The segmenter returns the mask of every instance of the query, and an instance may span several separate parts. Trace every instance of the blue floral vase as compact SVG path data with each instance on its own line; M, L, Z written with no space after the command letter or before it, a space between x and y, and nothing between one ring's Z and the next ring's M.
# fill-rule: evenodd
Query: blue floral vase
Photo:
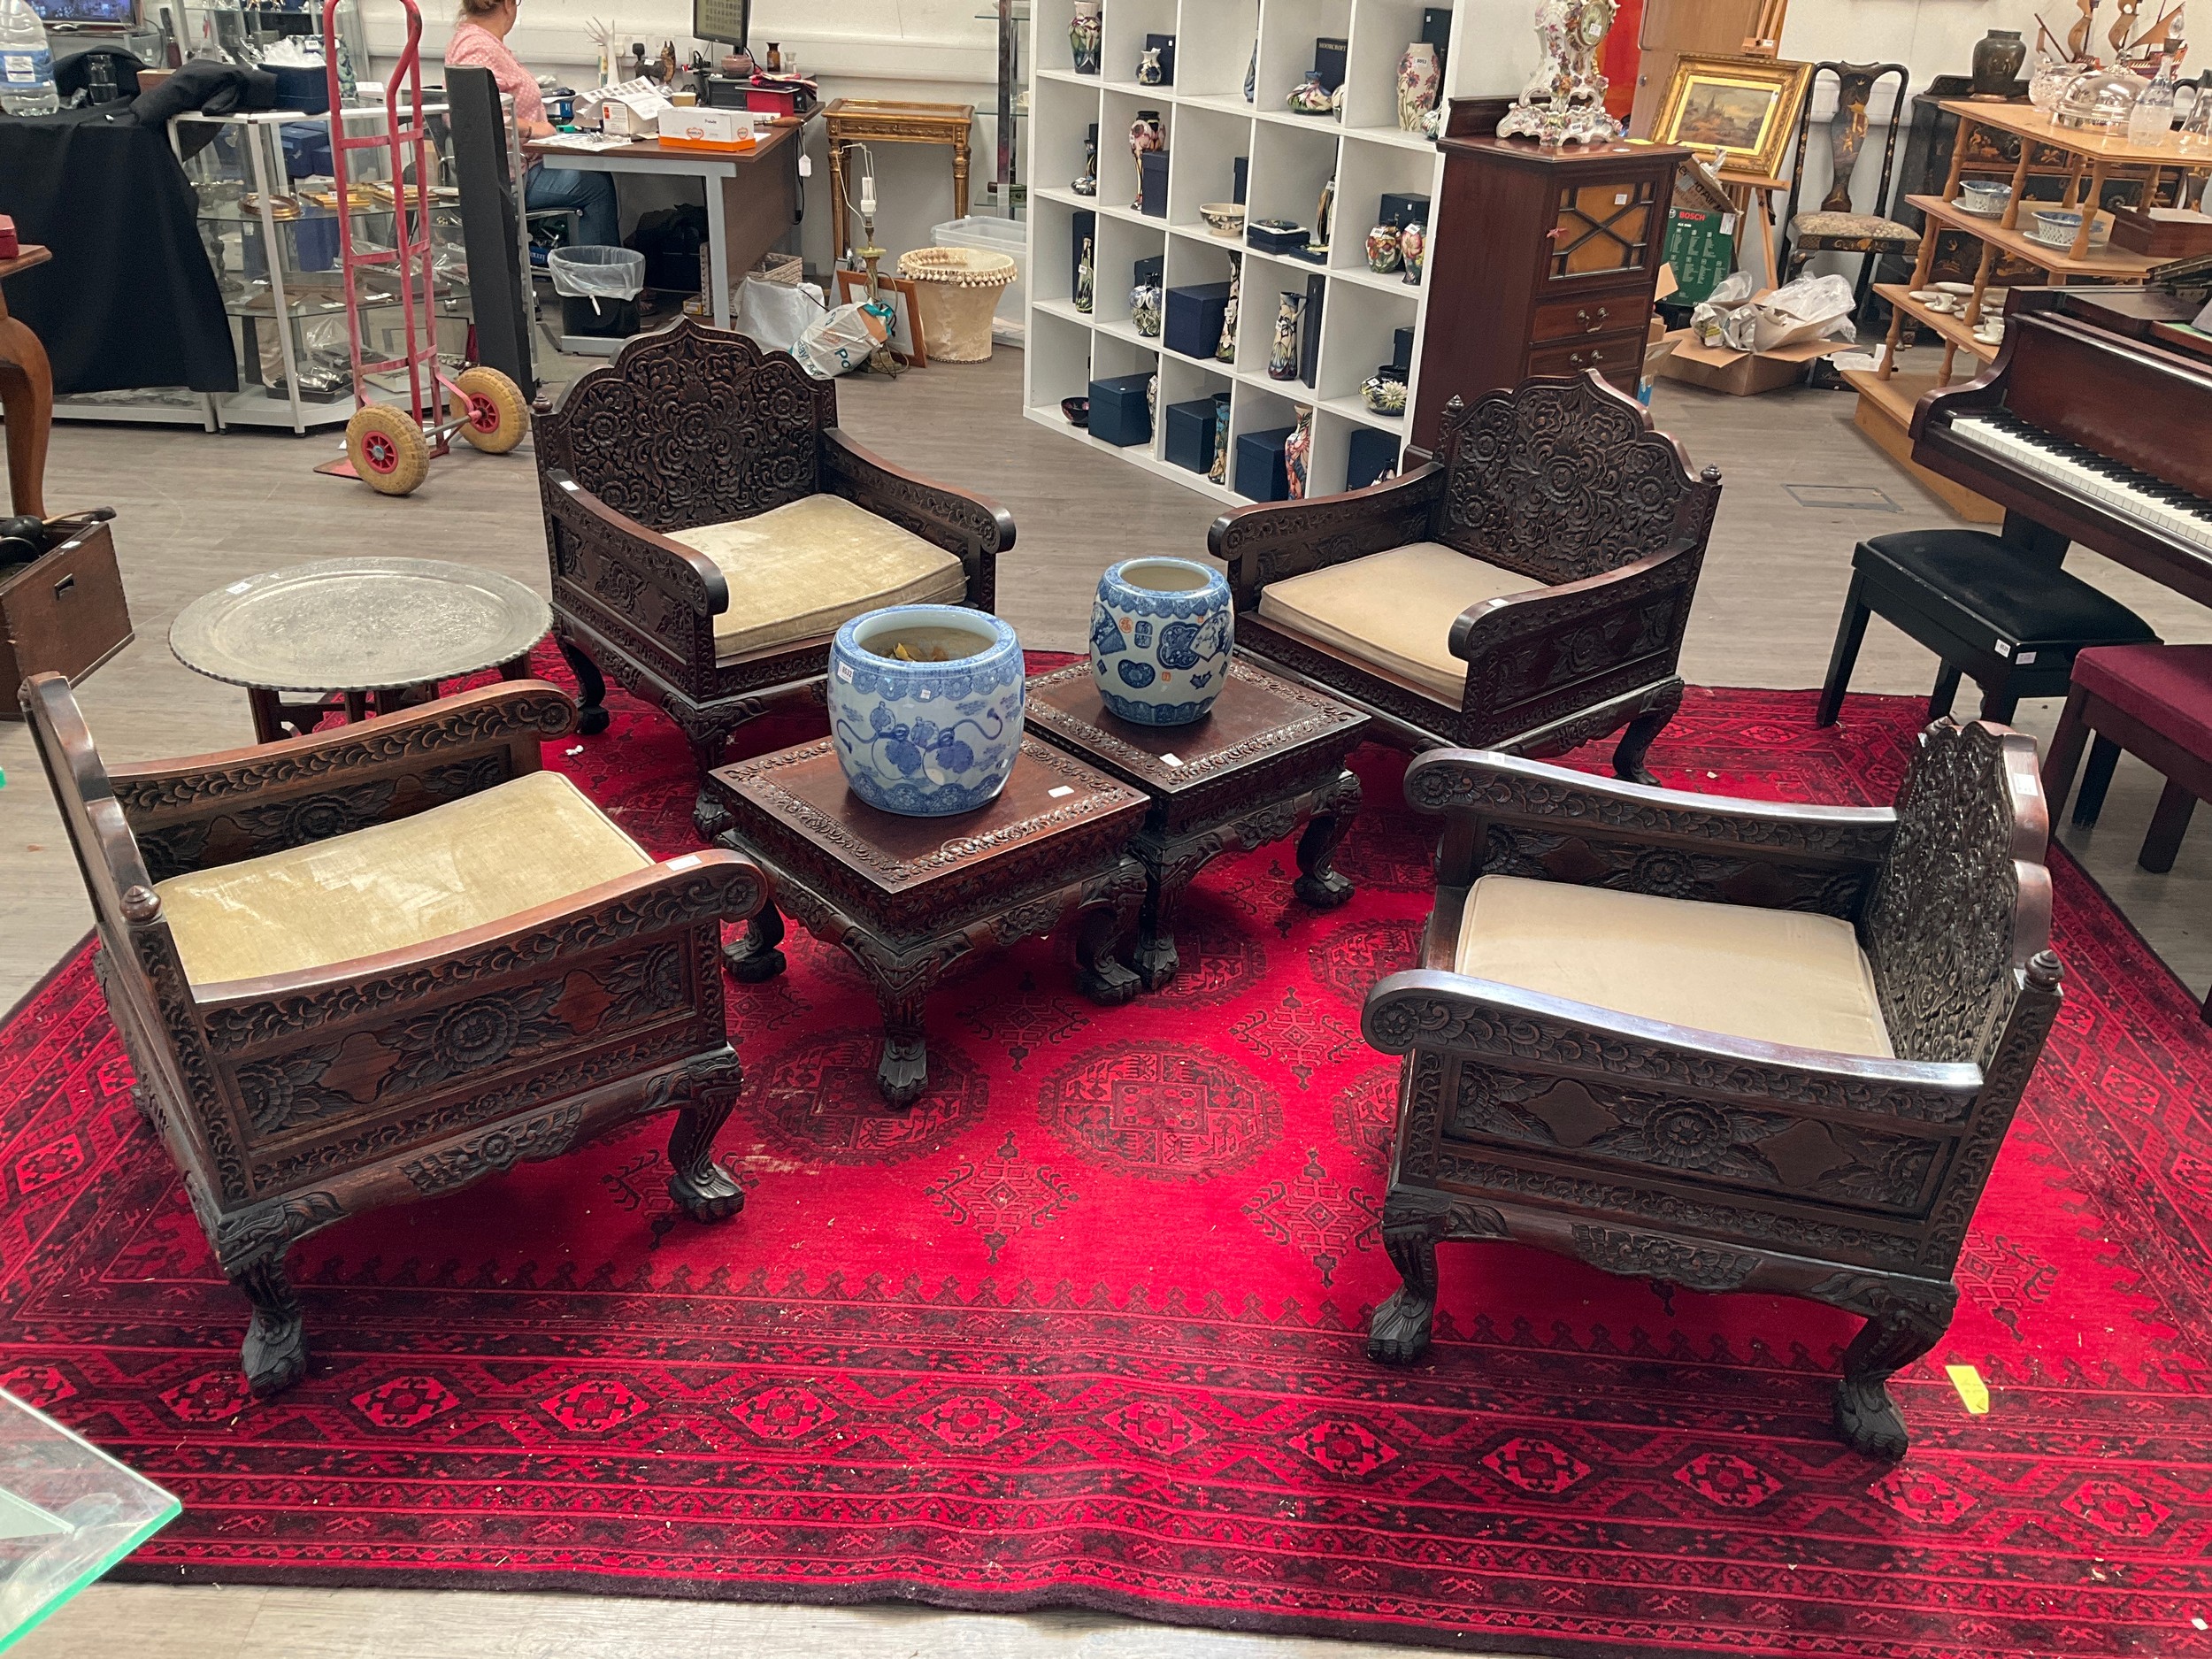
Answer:
M902 816L937 817L970 812L990 803L1003 789L1019 750L1024 725L1025 664L1014 629L989 614L958 605L907 605L871 611L841 625L832 644L826 699L836 752L850 788L870 805ZM896 654L902 644L917 660L903 660Z
M1188 560L1146 557L1119 563L1108 569L1099 581L1091 628L1090 659L1095 685L1108 710L1118 718L1141 725L1170 726L1194 723L1208 716L1226 677L1233 639L1233 611L1229 588L1222 572Z

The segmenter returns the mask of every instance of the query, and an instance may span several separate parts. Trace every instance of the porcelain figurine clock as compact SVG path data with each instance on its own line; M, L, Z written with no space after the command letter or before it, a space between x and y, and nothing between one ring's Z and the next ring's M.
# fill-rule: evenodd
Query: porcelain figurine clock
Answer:
M1545 59L1497 129L1500 135L1535 137L1548 145L1609 142L1620 137L1623 126L1605 110L1603 96L1609 82L1598 67L1600 48L1617 15L1617 0L1540 0L1536 13L1537 28Z

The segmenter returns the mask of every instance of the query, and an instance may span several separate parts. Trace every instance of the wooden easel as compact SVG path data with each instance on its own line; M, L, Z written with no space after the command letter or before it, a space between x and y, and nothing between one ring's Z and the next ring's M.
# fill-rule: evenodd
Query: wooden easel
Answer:
M1724 168L1716 170L1729 190L1747 235L1756 266L1747 264L1763 290L1780 286L1777 254L1778 234L1773 212L1772 192L1788 188L1786 181L1730 173ZM1759 0L1759 7L1742 45L1743 56L1777 59L1790 0Z

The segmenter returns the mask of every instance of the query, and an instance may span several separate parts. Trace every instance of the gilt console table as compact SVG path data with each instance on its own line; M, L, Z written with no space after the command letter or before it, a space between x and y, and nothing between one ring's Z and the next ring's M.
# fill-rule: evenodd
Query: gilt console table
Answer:
M928 992L949 970L977 951L1048 933L1074 917L1079 987L1102 1005L1125 1003L1139 991L1139 979L1114 954L1134 926L1146 888L1144 869L1125 851L1148 811L1148 797L1033 736L1026 736L1005 789L990 806L949 818L901 817L872 808L850 792L828 737L710 772L703 812L722 846L742 849L770 874L774 893L724 953L733 979L758 983L783 972L784 913L853 957L875 990L886 1028L877 1080L883 1097L895 1110L910 1106L927 1087L923 1009Z
M1179 960L1171 926L1177 899L1215 856L1283 839L1302 826L1294 894L1309 905L1332 909L1351 897L1353 886L1330 864L1361 803L1361 784L1343 764L1371 723L1367 714L1320 691L1289 682L1233 656L1227 680L1209 717L1190 726L1148 726L1123 721L1104 709L1087 663L1078 663L1030 680L1026 719L1031 728L1150 797L1150 809L1130 849L1145 869L1148 882L1133 965L1148 989L1159 989L1175 978Z
M964 218L968 212L973 104L840 98L831 101L824 113L830 158L833 263L841 264L849 247L845 175L840 150L849 143L907 142L947 146L953 150L954 218Z

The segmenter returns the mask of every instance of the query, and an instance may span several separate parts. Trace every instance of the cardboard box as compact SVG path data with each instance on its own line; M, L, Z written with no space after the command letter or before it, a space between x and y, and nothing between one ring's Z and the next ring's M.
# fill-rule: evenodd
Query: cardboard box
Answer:
M1757 395L1794 383L1803 377L1806 365L1818 357L1854 349L1850 342L1801 340L1771 352L1753 353L1698 344L1686 329L1668 334L1653 351L1664 350L1664 356L1647 359L1648 372L1732 396Z
M757 141L752 115L747 111L694 105L689 107L671 107L657 116L657 133L663 145L677 148L741 153L754 148Z

